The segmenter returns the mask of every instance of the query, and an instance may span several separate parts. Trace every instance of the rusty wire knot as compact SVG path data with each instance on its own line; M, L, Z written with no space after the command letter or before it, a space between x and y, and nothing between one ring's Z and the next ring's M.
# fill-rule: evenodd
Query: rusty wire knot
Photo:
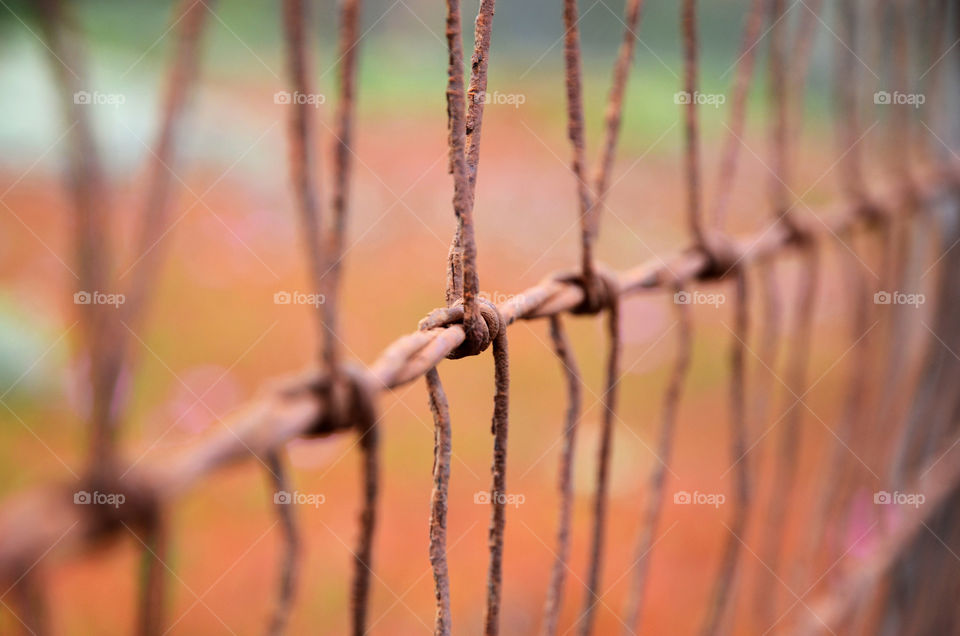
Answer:
M738 270L744 260L745 252L741 245L724 233L718 232L712 232L705 234L703 243L690 248L689 251L704 256L706 263L697 276L698 280L702 281L719 280ZM791 225L791 236L796 226Z
M466 337L463 343L447 355L447 359L457 359L477 355L486 350L489 346L506 327L496 305L488 299L478 296L476 300L481 320L477 321L478 329L476 339L471 339L469 329L464 326ZM457 324L463 324L465 312L462 298L458 299L451 306L438 308L432 311L418 323L418 327L420 331Z
M333 374L324 370L314 372L314 377L309 378L305 388L320 401L321 409L316 421L304 434L305 437L319 437L350 429L356 429L362 433L367 431L376 423L376 392L365 369L359 365L350 363L342 363ZM301 393L302 388L290 393ZM289 398L294 396L288 392Z
M597 266L593 272L592 281L588 281L582 272L576 271L566 271L553 274L549 278L561 283L575 285L581 288L584 297L582 302L571 309L570 313L580 315L595 315L614 306L618 302L619 292L619 280L614 272L604 266Z

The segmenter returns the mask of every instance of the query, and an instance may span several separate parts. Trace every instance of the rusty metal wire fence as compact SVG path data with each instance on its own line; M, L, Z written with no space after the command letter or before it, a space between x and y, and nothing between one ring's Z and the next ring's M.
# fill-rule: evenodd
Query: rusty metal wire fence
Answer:
M563 325L567 315L605 316L609 335L602 429L596 468L586 592L576 631L594 634L594 611L600 598L619 370L619 302L627 295L658 292L684 296L693 282L729 286L735 300L729 359L728 455L734 460L735 498L708 605L702 608L702 634L719 634L733 629L739 570L745 567L741 534L759 502L755 473L748 459L748 421L765 416L769 386L750 394L745 383L747 342L755 325L762 364L773 366L784 342L787 390L792 397L779 434L775 497L767 503L761 559L775 576L811 583L805 564L842 561L846 555L826 554L822 542L832 516L860 485L845 449L876 426L886 437L864 451L889 460L893 486L926 494L926 504L885 532L878 558L835 583L809 607L807 631L894 629L902 633L944 633L960 629L955 613L926 612L926 624L906 606L894 617L871 601L918 576L904 560L918 550L917 537L935 525L953 542L960 524L944 516L960 499L960 462L940 460L957 443L960 365L954 351L960 351L957 230L958 162L953 150L930 143L914 154L920 126L907 106L895 104L887 126L892 152L883 192L867 181L858 142L862 134L857 46L866 30L883 28L889 37L888 76L898 95L922 87L949 127L948 68L938 57L957 34L957 6L942 0L909 4L901 0L840 1L834 54L837 146L844 199L829 210L810 210L790 188L814 34L826 25L819 1L806 2L796 28L789 28L784 0L752 0L746 16L715 192L704 195L699 125L697 0L679 0L685 70L679 102L683 111L687 246L671 257L614 273L597 260L594 249L608 191L644 0L626 0L622 42L614 66L599 155L591 174L586 153L579 15L576 0L562 0L567 119L580 225L580 263L496 306L480 294L474 208L495 0L480 0L466 79L460 0L446 0L448 145L456 229L449 252L445 306L429 312L414 332L399 338L368 366L345 359L338 335L340 274L349 209L361 12L360 0L342 0L331 193L321 192L313 107L308 103L292 104L289 126L289 169L312 286L327 299L316 317L320 348L311 370L275 381L225 421L225 432L202 440L164 463L127 467L115 444L123 409L116 385L122 369L131 364L129 326L141 321L157 282L162 253L150 248L166 228L181 119L196 82L200 43L211 1L181 0L174 9L178 42L163 98L160 132L153 146L138 241L148 255L126 290L129 300L119 317L96 304L80 305L84 348L98 352L89 378L93 404L85 490L124 493L126 506L73 506L73 487L45 487L14 498L0 510L0 578L17 590L16 618L32 634L49 631L39 563L92 548L133 529L142 540L145 554L138 631L162 634L168 510L180 493L229 464L258 457L278 491L289 490L283 445L299 437L355 435L363 461L360 527L351 592L351 632L366 634L378 492L378 393L425 377L436 429L428 553L436 589L435 634L453 633L446 555L447 498L452 444L450 414L438 367L443 360L479 355L492 346L496 389L492 411L491 493L508 492L509 326L519 320L548 319L553 346L566 376L567 410L561 456L555 554L540 631L557 635L571 547L572 471L581 406L581 376ZM805 555L785 561L786 506L797 485L803 397L811 389L807 375L816 292L823 279L822 254L834 248L847 259L842 275L852 301L850 353L863 371L850 377L834 447L813 479L826 490L806 523ZM72 98L83 84L58 61L83 69L82 42L68 26L70 8L58 0L41 0L36 12L70 121L69 179L76 226L74 251L84 289L105 289L113 250L105 244L107 182L87 113ZM907 414L892 420L888 399L904 385L903 315L880 315L870 300L875 293L903 287L913 226L935 224L946 255L935 261L941 279L927 356ZM760 40L765 40L769 95L770 227L752 236L732 237L725 229ZM650 474L622 626L630 634L641 622L656 528L665 502L665 465ZM688 304L677 302L678 341L662 406L657 456L669 459L691 354L693 322ZM284 0L282 8L289 90L311 94L309 0ZM274 505L286 539L269 633L282 633L295 606L301 538L288 506ZM505 501L492 496L483 633L498 634L500 626ZM776 263L787 252L796 252L802 265L794 316L783 316ZM884 268L877 283L866 278L845 240L866 235L881 246ZM759 591L756 611L776 627L783 608L769 589ZM882 348L862 346L863 334L881 321L891 335ZM749 295L762 296L762 316L750 316ZM878 404L867 399L868 383L881 385ZM756 272L763 284L754 291L747 272ZM935 588L945 603L953 587ZM930 67L918 81L913 71Z

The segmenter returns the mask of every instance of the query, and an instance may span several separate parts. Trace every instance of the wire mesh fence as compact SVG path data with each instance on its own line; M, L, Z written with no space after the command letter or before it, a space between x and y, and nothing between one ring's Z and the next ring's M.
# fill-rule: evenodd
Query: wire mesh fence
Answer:
M177 43L162 100L159 131L148 159L148 183L136 243L146 256L124 288L126 302L114 312L108 302L81 299L78 305L83 349L90 352L90 447L82 483L42 488L11 499L0 511L0 574L17 601L3 606L28 633L48 633L51 608L44 601L45 564L135 533L144 551L137 631L164 634L170 508L182 492L236 461L259 461L271 481L284 543L268 633L283 633L295 610L304 542L293 513L285 444L298 438L354 435L362 466L359 526L350 591L350 631L368 633L371 581L382 556L374 553L380 485L380 394L424 377L436 429L428 541L436 597L435 634L462 631L451 611L446 533L453 426L440 372L442 361L493 353L489 549L482 627L484 634L516 633L503 616L504 527L509 521L509 327L519 321L546 319L566 390L554 546L540 632L597 634L596 617L605 590L610 479L621 376L621 301L631 295L657 293L672 297L679 328L661 408L654 467L637 510L638 530L619 626L627 634L640 628L653 579L649 570L665 505L725 501L727 534L711 568L711 592L697 619L704 635L744 630L744 613L770 631L934 634L960 631L954 599L958 580L942 563L960 547L960 532L952 511L960 490L960 464L948 457L957 443L958 311L958 162L948 144L955 110L957 6L942 0L912 4L895 0L837 3L829 25L820 2L805 2L794 21L784 0L752 0L746 13L715 186L706 189L699 117L712 96L700 92L698 60L702 57L696 0L679 1L684 73L674 100L682 114L684 210L675 214L689 241L673 255L615 273L600 261L594 249L607 201L644 1L627 0L596 163L589 163L577 1L562 1L566 119L579 230L580 262L499 303L481 292L475 202L496 0L479 1L470 64L465 64L460 0L446 1L448 168L452 176L455 229L446 264L445 306L428 311L416 330L395 340L370 364L348 360L341 334L340 294L353 166L359 48L364 34L360 0L344 0L337 6L339 35L330 192L323 191L311 58L310 2L285 0L281 8L287 71L289 172L311 291L324 299L315 312L318 347L310 370L275 381L224 421L224 429L159 462L129 463L116 442L126 407L117 383L134 362L132 340L156 290L163 257L158 241L169 228L176 153L189 96L196 89L203 31L213 11L211 2L180 0L173 9ZM107 243L109 183L85 105L83 39L71 26L70 5L44 0L35 9L69 128L68 182L74 216L73 247L80 290L110 289L116 250ZM668 490L668 472L694 344L692 306L705 302L702 284L732 299L725 422L732 495ZM582 377L565 328L571 316L603 317L608 343L582 600L573 624L563 624L561 611L571 572L572 469L582 414ZM830 275L840 276L848 298L849 342L843 347L857 370L838 391L843 416L826 426L834 441L813 463L802 458L806 420L819 418L803 401L816 383L809 371L818 290ZM830 208L812 208L793 189L813 39L820 28L830 31L837 169L843 198ZM767 75L770 224L747 236L727 232L731 193L741 159L750 88L763 51ZM836 549L837 517L866 488L878 506L893 504L898 514L876 513L882 534L869 559L856 562ZM869 35L883 34L883 87L871 101L890 108L887 120L864 126L864 91L874 73L857 55ZM881 123L891 148L879 188L858 142ZM918 265L939 276L929 325L908 312L921 301L910 285ZM784 370L786 410L769 428L773 377L751 387L748 365ZM759 483L754 454L757 422L777 439L772 484ZM800 262L795 300L782 299L784 254ZM872 278L853 245L860 240L876 245L882 270ZM745 567L763 567L774 581L747 595L742 580ZM911 371L910 334L921 333L924 359ZM932 232L939 249L916 247L920 231ZM929 122L916 115L920 99L937 108ZM753 549L742 539L754 523L761 537ZM886 338L868 347L863 338L877 328ZM842 267L825 267L826 253L839 254ZM761 315L751 315L752 296L760 297ZM799 538L788 533L790 522L803 528ZM808 610L784 620L797 604Z

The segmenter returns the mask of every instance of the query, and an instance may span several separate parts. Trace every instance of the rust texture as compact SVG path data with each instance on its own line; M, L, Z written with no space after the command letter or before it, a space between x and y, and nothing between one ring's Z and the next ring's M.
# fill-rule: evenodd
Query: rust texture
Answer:
M264 459L275 491L289 490L281 446L296 438L351 433L358 436L362 493L350 599L350 633L367 633L380 475L377 394L425 376L435 427L429 542L436 597L435 634L452 634L446 529L452 434L448 403L437 367L441 361L479 355L492 346L495 379L487 578L482 630L489 636L501 631L509 400L508 326L518 320L549 318L552 346L563 368L568 398L558 476L557 546L545 604L542 634L557 633L569 554L573 503L572 476L583 385L561 317L605 314L608 342L583 612L575 626L582 636L592 634L601 587L620 356L620 300L645 290L677 291L692 283L732 283L735 294L729 368L729 447L734 496L720 561L700 628L708 636L730 631L754 484L748 455L752 417L765 424L768 398L747 393L746 355L749 326L748 267L762 276L764 324L760 334L760 361L775 368L783 322L774 263L786 251L797 251L801 265L787 365L788 407L782 418L772 497L763 520L761 557L775 576L781 570L788 501L795 490L822 252L826 243L873 229L881 265L878 288L865 276L855 252L844 264L848 290L856 303L852 320L854 366L845 389L842 420L825 464L823 489L837 483L830 496L817 500L797 574L803 584L817 561L830 556L830 518L864 481L843 459L845 446L872 420L899 433L895 446L868 439L862 453L896 486L922 486L928 502L884 529L880 547L858 570L841 554L838 584L814 604L826 629L856 627L865 632L883 623L883 595L910 582L909 571L923 558L916 546L921 528L939 527L960 493L960 465L939 460L958 443L954 387L959 367L931 346L910 405L894 395L906 376L906 313L898 306L883 315L879 345L861 343L876 310L868 306L872 291L906 289L919 254L914 238L924 226L947 247L948 229L933 226L931 211L960 189L956 162L914 169L913 114L904 107L892 107L885 135L891 191L868 193L861 154L858 91L859 8L841 2L835 83L843 203L815 213L821 224L799 224L789 183L821 0L803 5L791 47L787 42L789 8L784 0L752 0L744 23L727 138L721 157L710 234L703 226L697 89L699 72L696 0L679 2L684 66L684 172L689 249L615 275L594 259L594 246L614 159L644 0L626 0L623 35L613 70L593 191L588 183L577 0L563 0L566 107L579 207L581 267L575 272L559 272L498 306L480 296L474 209L495 0L480 0L468 84L465 79L460 0L446 0L448 146L456 229L448 256L446 306L430 311L416 331L393 341L369 367L345 362L337 334L341 272L349 212L361 1L345 0L339 5L338 105L334 115L331 218L325 230L311 104L295 98L290 105L289 168L312 284L328 300L316 316L320 349L314 367L273 383L227 419L224 427L171 456L124 468L114 440L123 409L116 382L131 353L122 325L139 324L157 283L163 251L153 249L167 222L179 129L196 80L201 37L210 8L197 0L180 0L173 10L178 39L162 102L160 125L148 165L147 195L137 239L146 256L131 267L130 299L118 318L96 303L81 307L82 348L91 358L90 387L93 400L89 465L83 486L126 494L128 505L77 507L63 485L14 496L0 511L0 580L9 581L25 627L36 634L50 632L41 562L95 549L132 531L144 547L137 631L162 634L168 533L166 510L174 498L218 469L253 456ZM83 83L60 59L82 70L85 56L69 25L72 16L59 0L37 2L41 28L71 129L68 166L78 283L88 291L109 289L112 266L109 189L87 113L72 99ZM764 15L769 19L770 190L775 226L739 240L722 232L746 119L746 104ZM624 612L625 634L640 624L654 538L663 507L666 479L692 347L691 308L677 303L679 334L662 406L658 457L640 514L636 556ZM902 2L871 4L870 20L890 25L889 78L896 91L911 91L911 51L922 48L929 63L940 48L949 7L944 0L930 1L919 36L933 30L931 42L911 48L908 6ZM287 629L296 593L301 542L291 507L274 500L283 542L277 595L267 632L278 635ZM284 0L282 11L290 89L305 96L313 91L308 0ZM936 323L956 347L955 259L947 254L941 273ZM761 612L780 623L779 597L771 587L761 589ZM937 73L926 82L936 93ZM869 368L882 357L887 368Z
M752 500L752 488L747 450L747 438L745 370L745 343L748 337L749 318L748 313L748 289L746 274L741 270L736 273L736 294L734 302L734 324L730 358L730 460L736 463L733 469L735 497L732 516L729 524L717 576L714 580L710 598L700 633L706 636L723 632L730 618L732 602L735 596L740 553L742 549L748 513Z
M568 400L564 428L564 441L558 471L558 490L560 498L557 523L555 555L549 583L541 632L543 636L554 636L557 631L570 550L570 526L573 510L573 462L582 402L582 381L579 369L560 316L550 316L550 332L552 345L563 370Z
M435 423L434 445L433 488L431 495L430 538L429 555L434 578L437 610L435 615L434 632L437 636L450 636L452 625L450 606L450 589L446 553L446 523L451 451L452 446L449 407L437 368L432 368L425 375L428 391L430 407Z
M272 636L284 634L296 595L296 584L299 572L300 540L294 516L294 506L289 503L277 500L276 493L292 491L279 451L268 453L265 458L273 491L271 495L282 532L284 551L280 562L278 592L273 613L266 632Z
M731 103L729 130L721 156L717 186L711 211L712 223L715 229L722 229L725 222L725 216L737 169L746 117L747 96L749 91L758 45L757 39L763 22L764 8L768 0L752 0L743 30L741 49L736 68Z
M661 427L656 453L658 463L650 475L645 504L642 511L633 564L633 575L624 611L624 636L635 633L640 623L650 565L650 555L665 498L667 464L673 455L673 450L679 406L690 363L692 348L692 328L689 304L675 303L679 329L674 360L664 395L661 413ZM682 292L683 288L679 285L676 292Z

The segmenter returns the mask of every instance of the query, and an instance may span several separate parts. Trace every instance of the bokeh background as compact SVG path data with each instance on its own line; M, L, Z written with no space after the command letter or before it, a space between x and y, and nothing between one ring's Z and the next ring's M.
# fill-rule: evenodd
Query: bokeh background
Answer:
M308 307L273 304L274 292L309 288L287 171L286 110L272 95L287 87L277 3L258 1L213 3L202 50L201 79L182 134L165 264L149 317L137 338L135 372L124 380L131 399L121 438L131 458L160 456L212 431L268 379L308 366L317 341ZM84 466L86 397L73 300L71 210L64 186L66 144L48 56L27 3L6 1L0 15L0 497L48 481L74 482ZM443 300L446 254L454 226L451 177L446 173L445 51L442 4L420 0L369 0L364 3L351 213L342 305L342 336L351 358L367 362ZM523 103L486 106L476 208L481 288L500 300L577 261L577 208L565 129L561 4L546 0L502 1L497 5L489 77L489 92L522 97ZM671 505L675 490L730 493L726 384L732 320L729 304L695 308L695 355L681 410L665 510L657 532L643 626L647 633L691 633L700 620L726 531L728 509ZM261 633L273 603L281 536L271 505L272 486L257 461L217 473L183 498L172 510L170 633ZM626 101L623 130L597 249L602 261L618 270L670 255L685 246L681 168L681 112L672 95L682 87L677 2L647 0ZM120 282L138 265L132 237L144 192L144 167L158 122L158 98L174 43L170 2L75 2L78 25L89 42L89 89L125 95L124 104L92 106L91 114L109 173L114 272ZM512 383L508 486L525 501L507 514L502 633L532 634L539 625L554 546L557 469L564 404L562 376L543 321L511 328ZM370 622L373 634L419 634L432 629L433 583L427 556L433 429L422 381L383 396L383 473ZM623 369L612 466L611 511L597 634L617 631L659 426L659 409L678 330L671 296L658 293L629 298L622 307ZM296 507L305 549L291 633L345 633L359 494L359 457L351 435L290 444L293 485L302 493L324 494L324 505ZM492 361L484 356L440 366L450 400L454 436L448 537L455 633L480 634L486 575L488 506L474 504L474 493L490 488ZM132 538L53 569L48 581L56 633L127 634L134 624L139 544ZM575 526L561 631L573 625L583 610L589 516L601 407L604 337L602 320L575 317L567 321L587 387L575 472ZM816 210L836 198L836 150L829 121L829 61L837 42L827 29L819 29L792 189ZM819 417L804 416L808 454L832 437L823 423L835 418L847 368L841 282L828 274L820 293L808 404ZM622 31L622 1L581 1L588 158L595 163L610 72ZM743 234L768 227L765 48L760 55L729 226ZM746 1L701 2L701 91L728 95ZM313 14L315 87L328 98L317 111L323 190L329 196L336 57L336 5L322 0ZM783 387L750 355L750 382L767 383L773 409L767 422L751 422L751 462L762 475L776 437L764 432L787 408ZM705 193L712 193L730 103L703 110ZM746 550L739 585L739 625L752 630L749 598L758 587L780 585ZM781 281L789 313L794 267L786 258ZM477 1L463 6L468 51ZM0 633L15 630L14 618L0 611ZM841 252L827 250L824 270L836 269ZM863 142L868 150L884 147L878 135Z

